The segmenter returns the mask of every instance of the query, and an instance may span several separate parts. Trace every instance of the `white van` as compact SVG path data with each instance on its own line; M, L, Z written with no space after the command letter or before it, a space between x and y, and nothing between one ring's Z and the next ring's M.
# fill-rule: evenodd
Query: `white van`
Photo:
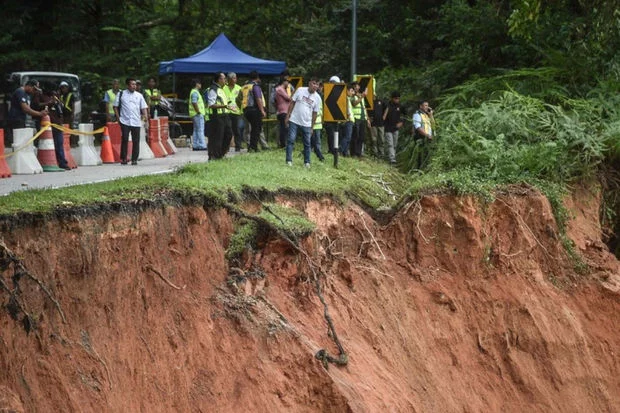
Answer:
M35 79L39 81L41 89L46 90L58 90L59 85L62 81L66 81L71 87L71 91L74 97L74 115L72 128L76 130L81 120L82 108L82 98L80 80L77 75L69 73L41 71L24 71L20 72L13 72L8 77L8 83L15 89L23 85L31 79ZM6 102L10 104L10 94ZM27 124L31 121L28 116Z

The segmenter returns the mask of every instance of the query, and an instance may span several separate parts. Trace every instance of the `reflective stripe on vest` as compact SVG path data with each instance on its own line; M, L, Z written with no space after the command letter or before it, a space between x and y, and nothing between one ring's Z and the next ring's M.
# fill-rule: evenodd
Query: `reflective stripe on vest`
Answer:
M205 108L203 99L201 94L199 90L197 89L192 89L190 93L188 105L190 118L191 117L193 117L197 115L197 113L192 102L192 95L195 91L196 95L197 93L198 99L196 103L198 107L198 109L203 116L205 115Z
M63 109L65 109L70 112L72 112L72 108L69 105L72 95L71 91L70 93L67 94L65 98L64 96L62 100L63 105Z
M223 88L216 84L211 86L211 90L216 89L217 98L216 99L215 105L228 105L228 98ZM228 108L210 108L212 112L217 115L220 115L228 113Z
M228 113L238 115L242 115L242 110L236 104L236 100L238 95L241 91L241 87L236 83L231 91L230 87L226 84L223 89L228 99L229 104L236 108L236 110L229 110Z
M352 109L354 117L355 120L359 120L362 119L362 110L363 100L359 102L357 106L353 106L352 104ZM357 99L356 97L350 97L351 103L353 99Z

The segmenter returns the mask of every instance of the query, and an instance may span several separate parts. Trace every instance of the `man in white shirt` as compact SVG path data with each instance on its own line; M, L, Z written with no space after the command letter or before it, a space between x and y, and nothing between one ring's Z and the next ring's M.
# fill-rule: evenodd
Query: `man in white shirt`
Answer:
M310 165L310 155L311 137L312 131L317 115L322 104L321 98L317 92L319 85L318 79L313 77L310 80L307 87L298 88L293 95L285 120L285 124L288 125L289 132L286 150L286 161L287 165L292 166L292 154L298 128L302 133L304 148L304 164L307 169Z
M131 132L132 140L132 155L131 164L136 166L139 157L140 129L142 125L142 120L148 120L148 106L142 94L136 91L137 84L135 79L129 77L126 81L127 89L119 93L114 103L114 109L116 116L120 123L122 135L120 159L123 165L127 165L127 151L129 136Z

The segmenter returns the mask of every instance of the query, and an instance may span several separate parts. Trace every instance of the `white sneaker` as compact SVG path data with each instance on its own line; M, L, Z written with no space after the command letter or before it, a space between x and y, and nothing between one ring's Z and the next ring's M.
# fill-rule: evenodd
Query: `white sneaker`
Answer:
M286 163L288 166L292 166L292 162L291 161L287 161Z
M310 168L310 163L305 163L304 166L307 170L308 169Z

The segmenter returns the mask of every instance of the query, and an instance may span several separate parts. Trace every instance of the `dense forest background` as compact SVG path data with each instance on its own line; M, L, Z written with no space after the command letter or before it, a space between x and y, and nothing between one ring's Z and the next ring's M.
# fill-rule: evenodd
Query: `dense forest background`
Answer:
M122 0L111 2L102 0L28 1L3 1L4 28L0 37L0 66L4 73L14 70L57 70L77 73L84 79L107 85L109 79L116 77L157 75L158 62L191 55L207 46L222 31L242 50L259 57L286 61L292 74L325 77L337 74L350 79L352 0L290 0L285 2L200 0ZM572 88L585 90L603 78L619 73L620 33L618 2L599 0L514 0L423 0L404 2L397 0L358 0L358 57L357 72L376 74L382 87L400 89L410 97L437 97L445 90L477 75L486 75L501 69L548 66L566 69L566 79Z
M605 199L600 217L611 247L620 257L620 5L617 1L587 0L357 0L357 72L375 74L380 97L397 88L410 115L417 99L428 98L437 110L437 135L430 159L421 167L412 162L419 148L404 129L400 161L401 170L417 176L413 185L442 185L457 191L479 192L488 187L525 182L540 188L559 206L560 189L592 178L601 183ZM4 28L0 37L0 67L4 73L16 70L56 70L76 73L94 85L91 105L95 105L112 78L156 76L159 62L191 55L207 46L218 34L223 32L239 49L258 57L286 61L292 75L350 78L352 0L290 0L285 2L200 0L105 0L23 1L3 1ZM159 78L164 93L171 90L170 76ZM557 207L559 224L564 218Z

